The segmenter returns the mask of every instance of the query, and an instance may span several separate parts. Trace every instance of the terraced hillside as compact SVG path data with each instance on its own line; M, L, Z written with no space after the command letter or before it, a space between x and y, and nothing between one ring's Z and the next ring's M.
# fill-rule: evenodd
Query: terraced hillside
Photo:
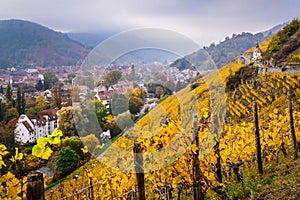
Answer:
M88 198L89 185L93 184L93 194L96 199L135 199L138 186L134 171L135 167L133 149L135 140L142 145L145 186L146 199L174 198L188 199L193 197L193 188L198 187L202 196L209 198L222 198L239 199L254 198L258 196L260 191L255 184L250 184L260 179L256 172L256 148L252 102L256 101L258 105L261 149L264 170L268 173L269 166L276 160L280 162L293 151L289 127L289 113L287 107L287 91L291 92L293 101L293 112L296 136L299 142L300 134L300 109L299 105L300 93L300 74L288 74L284 72L257 74L257 67L264 65L264 61L259 61L246 66L236 57L232 62L217 71L211 73L202 79L166 99L139 121L112 145L100 159L91 161L68 177L66 181L56 188L47 192L47 199L71 198L76 199ZM245 79L241 78L235 87L228 90L229 81L242 71L251 73ZM266 52L270 47L272 39L261 43L261 49ZM193 122L194 113L198 116L196 129L194 129ZM198 132L199 141L194 141L194 132ZM195 166L198 166L197 171L198 176L195 182ZM80 174L77 180L72 179L74 174ZM291 52L288 56L296 55L297 50ZM161 123L162 119L166 119L166 123ZM218 117L215 122L213 116ZM220 180L220 168L222 178ZM199 163L194 162L199 159Z

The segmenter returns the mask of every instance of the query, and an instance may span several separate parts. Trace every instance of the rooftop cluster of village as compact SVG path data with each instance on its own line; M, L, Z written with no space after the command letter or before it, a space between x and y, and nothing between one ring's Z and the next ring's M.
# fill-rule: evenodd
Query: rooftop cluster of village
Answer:
M0 99L3 113L14 108L18 111L16 115L17 119L14 134L15 142L22 144L34 143L39 137L43 137L53 132L55 128L59 127L59 111L65 107L83 107L87 101L98 100L106 108L108 113L116 117L124 111L129 110L133 116L138 117L154 107L159 99L166 95L170 95L183 88L190 82L196 78L199 73L195 70L188 69L181 71L174 67L167 67L157 64L150 66L141 65L121 66L97 67L79 67L69 66L43 67L37 66L25 69L12 67L2 70L0 74ZM0 134L4 134L5 126L13 118L6 115L0 119ZM25 108L21 111L17 110L18 92L23 94ZM127 103L120 103L126 108L112 108L112 98L117 99L115 104L119 104L124 95L127 99ZM142 101L131 98L135 89L143 90L143 95L140 97ZM9 92L12 97L7 97Z

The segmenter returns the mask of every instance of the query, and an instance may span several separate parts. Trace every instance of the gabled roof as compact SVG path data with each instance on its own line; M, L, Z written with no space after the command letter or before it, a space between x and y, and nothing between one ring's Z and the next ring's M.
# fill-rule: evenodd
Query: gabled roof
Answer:
M21 119L21 120L26 118L26 115L22 115L18 118L20 119Z
M21 123L23 123L23 124L29 132L33 132L33 130L34 132L33 127L31 127L29 123L26 121L25 121Z
M37 122L37 124L41 126L41 125L45 125L46 124L46 120L45 116L49 116L48 117L50 121L55 120L57 120L58 116L57 113L58 109L47 109L49 110L44 110L37 113L32 114L28 115L28 118L33 122L35 119Z

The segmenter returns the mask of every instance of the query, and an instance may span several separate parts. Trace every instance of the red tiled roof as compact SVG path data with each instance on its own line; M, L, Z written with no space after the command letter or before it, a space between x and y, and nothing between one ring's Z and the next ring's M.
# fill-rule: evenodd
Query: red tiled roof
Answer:
M33 122L34 119L37 120L37 124L40 125L45 125L46 121L45 116L48 116L49 118L49 120L56 120L57 118L57 113L58 109L47 109L49 110L44 110L37 113L32 114L28 115L28 118Z
M22 122L23 124L30 133L31 131L32 133L33 129L27 121Z

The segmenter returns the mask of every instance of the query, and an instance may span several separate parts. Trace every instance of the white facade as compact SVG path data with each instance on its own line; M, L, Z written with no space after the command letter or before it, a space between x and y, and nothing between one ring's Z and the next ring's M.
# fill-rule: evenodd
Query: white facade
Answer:
M27 116L24 116L24 118L20 118L23 116L21 116L18 121L17 126L14 132L15 132L15 141L21 143L33 143L34 141L34 133L33 124L32 124Z
M257 50L256 49L253 53L253 57L255 60L259 59L257 58L261 56L261 51Z
M15 131L14 130L15 136L15 141L21 144L27 144L36 142L36 140L40 137L44 137L53 132L55 128L58 128L58 116L57 109L52 109L50 110L45 110L35 114L28 115L21 115L18 120Z
M252 55L253 59L252 57L253 61L259 60L257 59L262 56L262 52L261 49L260 49L258 44L257 44L256 48L253 53L253 57Z

